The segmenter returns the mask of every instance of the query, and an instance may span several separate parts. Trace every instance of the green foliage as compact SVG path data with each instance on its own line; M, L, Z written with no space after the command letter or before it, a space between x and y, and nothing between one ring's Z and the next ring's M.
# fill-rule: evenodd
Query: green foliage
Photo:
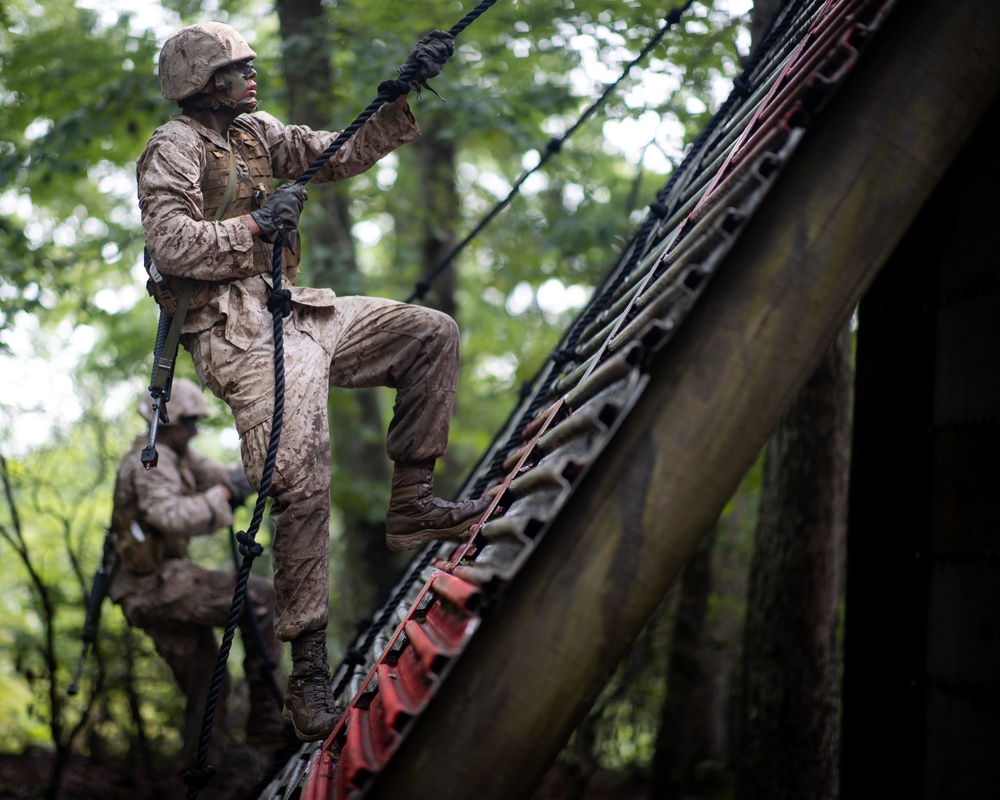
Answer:
M102 292L118 293L135 282L126 267L134 262L140 245L131 168L151 128L165 117L155 78L150 74L157 45L151 32L132 34L126 17L108 28L100 24L95 13L77 8L70 0L49 0L44 6L12 4L5 9L10 22L0 36L0 188L0 244L6 255L0 286L0 349L18 312L31 314L47 325L66 319L74 326L109 321L101 305Z
M109 688L132 681L141 689L141 715L149 740L174 748L180 701L165 667L109 604L105 615L93 696L59 706L46 696L47 681L63 692L77 657L83 609L109 509L112 470L137 429L130 398L147 383L157 311L144 290L133 165L151 131L176 110L161 99L152 67L164 32L136 29L136 18L124 16L112 24L67 0L4 3L0 31L0 246L6 254L0 280L0 362L24 330L33 331L33 356L49 358L49 343L84 333L92 341L71 378L79 409L74 428L29 452L8 451L27 552L60 611L49 621L24 565L2 571L0 582L8 623L0 639L0 722L5 750L64 736L87 714L92 736L121 751L134 731L126 696ZM479 458L516 403L518 386L531 379L619 252L682 152L683 142L698 133L718 100L711 84L738 72L734 19L697 3L679 31L668 34L646 62L637 66L456 260L463 366L449 453L452 483ZM428 219L415 148L404 148L349 184L315 192L349 192L354 230L366 234L359 244L361 275L336 290L406 299L420 278L420 236L431 226L454 230L460 238L473 229L621 73L662 23L664 7L646 0L615 4L592 0L499 2L459 36L457 54L433 85L446 102L427 92L410 102L422 127L455 142L461 214L456 220ZM244 30L257 49L263 107L285 119L289 58L311 59L326 46L335 70L324 107L332 130L345 127L363 110L426 30L452 27L473 5L437 0L416 4L392 0L376 4L342 1L328 4L316 39L281 41L274 11L248 2L228 2L212 13ZM608 707L607 759L646 758L652 716L663 690L650 679L642 702L620 698ZM337 480L337 506L363 508L366 518L381 515L386 488L364 480ZM309 249L309 228L327 223L308 208L302 224L308 262L326 263L339 254ZM3 440L28 417L24 404L1 400ZM220 539L195 548L201 563L229 565L231 556ZM659 130L635 127L631 139L610 143L605 136L640 118L661 120ZM173 0L163 5L188 22L202 17L197 0ZM48 675L40 644L50 623L57 671ZM335 432L336 436L384 437L384 425ZM209 433L199 440L216 457L233 458ZM214 406L221 431L232 424L222 405ZM177 369L190 377L190 359L182 353ZM335 473L350 477L350 465L335 465ZM11 545L0 541L0 552L10 559Z
M620 772L646 774L650 769L664 701L670 688L668 669L681 577L671 588L603 691L581 728L591 742L591 756L602 767ZM706 656L703 666L715 680L726 686L737 680L745 611L747 569L752 551L760 493L763 454L749 471L718 519L711 555L712 589L709 598L701 651ZM564 760L578 758L578 741L574 741L563 755Z

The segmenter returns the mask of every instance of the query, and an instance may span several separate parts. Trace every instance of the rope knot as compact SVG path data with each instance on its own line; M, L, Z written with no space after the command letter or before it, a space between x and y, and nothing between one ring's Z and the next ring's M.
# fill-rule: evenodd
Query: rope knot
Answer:
M398 97L408 92L409 88L408 83L400 79L388 79L381 81L378 85L378 95L386 97L388 101L394 100Z
M216 773L216 768L210 764L205 767L187 770L183 774L183 781L190 789L201 789L206 787Z
M235 537L240 544L239 549L241 554L245 557L257 558L263 554L263 547L258 543L245 531L239 531Z
M283 317L287 317L292 313L291 296L290 290L282 288L273 291L267 301L267 308L272 314L276 311L280 311Z
M662 219L667 215L668 211L667 205L661 202L653 202L649 207L651 213L658 218Z
M558 350L554 353L552 358L555 365L557 366L561 366L576 359L577 355L574 349L569 348L567 349L562 349Z
M753 89L752 81L748 80L742 74L734 79L734 89L740 97L746 98L752 93Z

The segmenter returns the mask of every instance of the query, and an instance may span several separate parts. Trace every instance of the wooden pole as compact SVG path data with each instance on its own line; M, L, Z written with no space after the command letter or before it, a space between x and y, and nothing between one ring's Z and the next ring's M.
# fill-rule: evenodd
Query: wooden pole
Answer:
M1000 7L992 0L942 4L924 0L901 1L836 95L807 132L803 142L683 326L652 367L652 381L610 445L579 486L570 503L492 610L428 708L365 796L372 798L528 798L702 537L708 531L767 438L1000 88Z

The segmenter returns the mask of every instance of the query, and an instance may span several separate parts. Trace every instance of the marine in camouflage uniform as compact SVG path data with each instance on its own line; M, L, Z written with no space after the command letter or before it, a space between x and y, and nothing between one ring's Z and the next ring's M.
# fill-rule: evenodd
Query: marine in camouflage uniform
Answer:
M138 191L147 247L157 269L177 286L191 280L194 292L181 341L193 358L200 381L231 407L240 436L244 467L252 485L259 486L269 442L274 405L274 348L271 313L266 305L271 292L272 241L284 230L292 247L283 252L284 286L290 287L292 314L284 319L284 420L269 492L276 529L273 552L277 637L292 644L293 666L285 702L285 716L302 740L324 739L337 722L325 649L329 590L330 450L327 410L329 386L356 388L387 386L396 388L396 403L387 436L387 453L395 464L386 527L390 549L410 549L430 540L462 537L490 505L487 498L453 504L433 496L433 462L445 453L459 367L458 329L452 318L433 310L371 297L338 297L330 290L294 286L297 269L296 228L307 190L292 183L273 190L273 178L298 178L337 135L284 123L257 110L254 52L234 29L216 22L187 27L166 41L158 65L164 97L180 102L182 113L156 131L137 162ZM420 134L404 95L381 106L315 176L314 182L341 180L364 172L386 154ZM415 47L409 62L434 75L454 48L450 35L434 31Z
M177 380L168 407L171 424L160 426L161 451L157 469L146 471L141 464L140 453L149 440L139 436L120 464L115 485L113 522L118 565L109 589L110 598L120 605L128 622L149 634L159 654L166 660L187 701L183 739L183 763L194 765L207 696L220 652L214 629L227 625L237 578L233 572L204 569L186 558L190 537L209 535L232 525L234 511L252 492L240 466L225 466L189 448L188 442L197 432L197 421L208 413L200 388L188 381ZM256 621L244 610L240 623L245 649L244 668L248 683L250 706L246 728L248 744L281 743L286 731L275 689L280 683L281 644L273 633L275 598L272 583L258 576L250 576L246 591ZM222 684L214 722L225 729L228 677ZM140 402L140 413L148 422L152 416L149 397Z

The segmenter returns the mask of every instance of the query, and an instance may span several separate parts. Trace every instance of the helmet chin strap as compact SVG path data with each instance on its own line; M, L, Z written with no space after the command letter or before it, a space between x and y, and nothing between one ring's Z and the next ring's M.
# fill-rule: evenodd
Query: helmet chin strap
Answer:
M241 98L246 89L247 81L242 74L230 69L223 69L216 72L214 76L214 92L196 100L190 105L195 108L204 108L214 110L218 110L223 107L243 113L251 113L257 109L257 103L256 98ZM240 100L235 100L234 97L240 97Z

